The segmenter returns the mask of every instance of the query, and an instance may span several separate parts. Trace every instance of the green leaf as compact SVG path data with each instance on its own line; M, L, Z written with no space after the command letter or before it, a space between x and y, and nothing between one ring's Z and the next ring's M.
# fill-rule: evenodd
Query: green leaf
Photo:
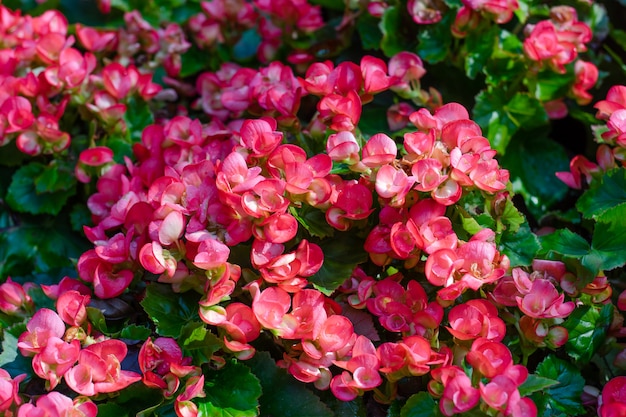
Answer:
M540 131L519 131L508 145L507 154L500 158L501 165L509 169L513 190L523 196L526 204L531 212L538 216L542 216L552 206L563 198L568 191L568 187L556 177L555 172L569 170L569 158L563 146L547 137Z
M543 391L547 388L560 384L560 382L556 380L539 376L535 374L529 374L527 378L524 382L518 389L521 397L524 397L537 392Z
M465 55L465 70L467 75L470 79L474 79L478 74L482 72L485 66L493 53L498 33L498 25L491 25L487 31L471 31L466 38L465 47L467 52Z
M160 406L163 402L163 396L162 391L158 389L150 388L139 382L132 385L127 389L121 390L116 397L110 399L106 404L110 404L107 413L117 410L116 405L123 408L125 413L129 416L136 417L143 415L145 410L150 410ZM121 417L125 414L106 414L106 416L117 417ZM148 412L147 416L153 416L154 414ZM98 417L101 417L99 412Z
M452 35L450 29L455 13L446 13L438 23L421 27L418 36L418 44L417 51L420 57L431 64L443 61L447 57L452 41Z
M595 225L591 243L592 251L588 256L590 257L595 256L601 261L601 265L600 269L607 270L611 270L615 268L623 266L626 262L626 234L626 227L622 219L613 223L606 223L600 222Z
M255 57L258 48L261 42L261 38L256 30L257 29L249 29L243 33L241 37L238 42L234 45L233 50L233 58L238 61L241 62L249 60Z
M503 233L499 243L500 251L509 257L511 265L511 267L522 266L526 266L531 264L541 247L537 236L532 232L528 224L524 224L516 231L511 231L507 230Z
M367 260L367 254L363 248L364 242L350 233L336 233L334 238L325 240L319 244L324 254L324 261L322 266L318 272L308 279L317 289L328 296L347 279L351 276L352 272L357 265Z
M504 109L516 125L521 128L530 129L546 125L548 122L548 116L543 106L538 100L523 93L516 93L513 97L506 105Z
M199 415L215 417L253 417L258 415L258 400L261 395L261 385L258 378L245 365L233 362L228 362L224 367L216 371L209 371L205 373L205 389L206 397L193 399L198 405Z
M2 350L0 354L0 368L8 372L11 376L13 378L21 374L26 374L29 378L33 376L32 361L31 359L21 355L17 346L19 336L27 329L25 323L19 323L5 329L2 333L3 339L1 344Z
M56 268L68 267L73 266L72 260L77 258L88 248L89 242L70 232L71 228L64 217L58 216L54 218L34 219L28 221L24 219L21 224L10 227L0 233L0 275L11 275L15 276L32 274L34 272L41 272L46 273Z
M583 212L583 217L588 219L592 218L597 221L618 223L626 217L626 169L620 168L606 172L599 180L595 180L591 182L590 187L579 199L576 205L579 211Z
M580 370L576 366L553 355L550 355L537 366L536 373L539 376L558 381L558 385L550 387L540 392L533 394L531 398L533 399L538 409L538 415L543 416L558 416L564 414L568 416L575 416L584 413L584 409L581 402L581 396L585 382L584 378L580 374Z
M476 97L476 103L473 112L473 118L481 127L485 135L493 148L501 154L505 153L508 144L518 127L505 111L506 99L504 92L498 89L493 91L482 91Z
M389 127L386 115L387 106L381 105L377 105L374 103L364 107L361 118L359 122L359 128L365 135L370 136L380 132L388 131Z
M405 49L403 42L400 36L400 32L399 28L401 27L402 15L401 9L396 6L391 6L386 9L379 24L379 27L382 33L382 39L380 43L380 47L386 56L390 57Z
M273 360L267 352L257 352L254 358L246 362L260 381L263 391L259 400L260 404L260 415L264 416L297 417L332 417L333 413L328 407L302 383L296 380L283 369L276 366Z
M383 38L383 35L378 25L378 19L367 13L361 15L357 20L356 27L361 39L362 46L364 50L374 50L378 49ZM335 0L331 0L333 3L338 4Z
M76 189L73 187L52 192L42 192L38 191L37 182L50 183L45 177L49 175L54 175L51 170L44 165L36 162L33 162L20 168L14 175L10 186L7 193L6 200L10 207L17 211L35 214L41 214L45 213L55 215L59 213L65 204L68 198L75 194ZM43 185L40 189L47 186Z
M439 415L439 411L436 401L426 392L420 392L410 397L402 408L400 414L401 417L435 417Z
M150 329L146 327L132 324L123 328L120 334L120 337L125 339L136 340L144 341L148 339L152 333Z
M123 407L112 402L106 402L108 403L98 404L98 417L130 417L127 408Z
M305 203L302 207L298 208L291 206L288 210L308 232L312 236L322 238L333 237L335 229L330 226L326 220L325 215L322 211L306 204Z
M209 363L213 354L222 348L223 344L214 333L210 332L202 322L190 322L181 329L181 334L178 340L185 356L191 356L195 365L199 366L205 363Z
M560 98L565 97L575 80L573 65L568 65L566 68L566 73L564 74L557 73L549 69L539 72L536 78L531 79L527 77L526 81L528 88L535 98L543 102L549 101Z
M127 133L129 138L134 143L139 142L143 131L146 126L154 123L154 117L151 111L148 103L139 97L131 96L126 103L128 109L124 115L128 131Z
M181 78L185 78L203 71L208 70L210 62L208 57L206 51L203 51L193 44L190 49L181 56L182 60L182 64L180 76Z
M162 336L168 336L176 338L180 336L182 329L187 323L194 321L199 318L198 313L198 303L200 299L200 295L191 291L183 293L177 293L173 292L170 285L151 283L146 290L146 295L141 304L144 309L154 322L157 328L157 333Z
M581 257L587 254L590 250L590 245L585 239L567 229L562 229L552 233L541 237L540 239L543 250L553 251L565 255Z
M585 364L589 362L595 353L603 344L605 340L607 331L613 318L613 304L608 304L601 307L591 306L585 306L576 308L568 318L563 325L568 331L569 337L565 346L567 354L578 362Z

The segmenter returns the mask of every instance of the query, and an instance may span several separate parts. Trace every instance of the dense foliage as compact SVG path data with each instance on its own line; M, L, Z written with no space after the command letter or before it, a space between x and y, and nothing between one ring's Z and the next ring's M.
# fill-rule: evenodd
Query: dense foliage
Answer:
M617 23L626 20L626 1L558 0L98 0L3 0L0 11L0 416L259 416L361 417L626 415L626 275L626 85L626 34Z

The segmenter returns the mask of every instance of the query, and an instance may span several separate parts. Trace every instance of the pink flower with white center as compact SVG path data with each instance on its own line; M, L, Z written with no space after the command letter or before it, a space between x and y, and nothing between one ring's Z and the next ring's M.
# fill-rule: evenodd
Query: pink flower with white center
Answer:
M565 318L574 310L575 306L573 301L564 302L564 295L559 293L552 282L546 279L536 279L533 283L528 294L526 294L522 297L516 297L518 306L523 313L530 317L539 319L558 318Z

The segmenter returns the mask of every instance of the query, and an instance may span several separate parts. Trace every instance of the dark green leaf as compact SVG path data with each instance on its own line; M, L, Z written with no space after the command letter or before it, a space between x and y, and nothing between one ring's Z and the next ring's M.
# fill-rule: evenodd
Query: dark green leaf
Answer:
M613 223L596 223L591 243L592 251L588 256L590 257L594 256L600 259L601 264L600 269L609 270L622 266L626 263L626 235L626 226L622 219Z
M187 323L194 321L199 318L198 313L198 303L200 299L200 295L191 291L184 293L176 293L172 291L171 286L157 283L151 283L146 290L146 295L141 304L156 325L158 334L162 336L168 336L176 338L180 336L182 329Z
M526 78L527 84L530 91L534 96L537 99L544 102L564 97L567 93L575 81L575 77L572 65L569 65L565 74L559 74L549 69L538 73L537 78L533 79Z
M523 93L516 93L513 97L506 105L504 109L516 125L521 128L528 129L547 125L548 119L547 113L542 105L538 100Z
M562 229L550 234L539 237L543 252L554 252L565 255L576 257L582 257L589 253L590 249L589 243L583 238L567 229Z
M322 6L322 7L330 9L339 11L343 11L345 7L343 3L342 2L338 2L334 0L310 0L310 3Z
M597 221L617 223L626 218L626 169L620 168L609 171L598 180L591 181L590 187L579 199L576 205L586 219L592 218Z
M44 170L35 180L35 191L37 194L52 193L60 191L71 190L75 187L77 183L72 171L72 168L66 165L55 163L45 166Z
M321 210L305 204L300 208L290 207L289 211L308 232L313 236L322 238L333 237L335 229L330 226L326 220L325 215Z
M552 379L539 376L535 374L529 374L525 382L518 388L521 397L527 396L536 392L540 392L548 388L559 384L560 382Z
M357 238L352 233L336 233L333 239L324 240L320 245L324 254L324 261L320 270L314 275L309 280L317 289L328 296L347 279L351 276L352 272L357 265L367 260L367 255L363 248L363 241Z
M389 127L386 115L386 107L382 105L373 105L364 106L361 118L359 122L359 129L368 137L380 132L388 131Z
M41 178L50 174L45 165L31 161L31 163L20 168L14 175L8 190L6 200L10 207L17 211L35 214L41 214L45 213L55 215L60 212L69 197L75 194L76 189L73 187L53 192L38 192L36 183L44 180Z
M237 43L233 46L233 58L238 61L241 62L249 60L255 57L258 48L261 42L261 38L256 30L257 29L250 29L245 31Z
M466 42L465 45L467 52L465 56L465 70L467 75L470 79L474 79L478 74L482 72L486 64L489 60L493 52L498 33L498 25L493 25L486 31L471 31L466 38Z
M216 371L209 371L205 373L205 398L195 399L200 415L220 417L253 417L258 415L258 399L261 395L261 385L258 378L245 365L229 361L224 367Z
M439 415L439 411L436 401L426 392L420 392L410 397L402 408L400 414L401 417L435 417Z
M59 216L54 219L38 219L31 222L24 221L18 226L11 227L0 234L0 275L11 275L15 276L32 274L34 272L48 272L55 268L68 267L73 266L72 259L78 258L87 248L88 242L69 232L70 228L65 219Z
M452 37L450 27L454 18L455 13L448 13L443 16L442 20L438 23L421 27L418 37L418 46L417 51L420 57L431 64L443 61L448 56L448 52L452 42Z
M222 343L214 333L210 332L202 322L190 322L183 327L180 336L178 340L185 356L191 356L195 365L199 366L205 363L209 363L213 354L222 348Z
M333 413L304 384L297 381L283 369L276 366L273 360L267 352L257 352L253 359L246 362L260 381L263 391L259 400L260 404L260 415L264 416L297 417L332 417Z
M144 341L148 339L151 334L151 330L147 327L131 324L123 328L120 334L120 338Z
M123 407L112 402L107 402L109 403L98 404L98 417L130 417L127 408Z
M516 232L504 231L499 242L501 252L509 257L511 265L511 267L530 265L534 259L536 254L541 247L537 237L530 229L529 224L524 224Z
M584 413L584 409L581 402L581 396L585 381L577 367L570 363L560 359L553 355L550 355L537 366L536 375L550 379L557 380L559 384L548 388L540 392L533 394L532 398L537 406L539 416L557 416L565 414L567 416L575 416Z
M382 33L382 39L380 45L380 47L386 56L390 57L405 49L404 48L403 42L400 36L401 20L402 14L401 9L396 6L391 6L386 9L383 15L379 26Z
M567 186L556 177L555 173L559 171L565 171L569 169L569 159L565 150L561 145L547 137L542 132L532 131L522 131L518 132L508 146L506 155L499 159L501 164L509 169L514 191L522 195L531 212L540 217L552 206L563 198L568 190Z
M378 24L379 19L374 17L369 14L364 14L359 17L356 23L357 30L359 34L362 44L364 50L372 50L379 49L383 36L379 27ZM330 0L334 3L338 3L333 0Z
M197 46L193 45L187 52L182 55L182 66L180 76L181 78L185 78L190 76L201 72L208 69L210 65L209 57L207 55L206 51L201 51Z
M507 101L503 91L498 89L490 92L484 90L476 96L476 103L473 112L473 118L481 127L485 135L490 142L492 147L500 154L504 154L510 140L519 127L509 116L505 110Z
M133 143L138 142L141 138L142 133L145 127L153 123L154 123L154 117L151 111L148 103L139 97L133 97L128 98L127 105L128 109L124 115L124 118L126 122L128 131L128 135Z
M5 370L14 378L19 375L26 374L30 379L34 374L32 368L32 359L22 356L17 346L19 336L26 330L26 324L20 323L7 328L3 332L3 339L1 344L2 350L0 354L0 368Z
M584 306L576 308L568 318L563 325L568 331L569 337L565 346L567 354L578 362L585 364L589 362L595 353L603 344L606 337L606 333L613 318L613 304L608 304L601 307L591 306Z
M127 389L121 390L117 396L109 400L108 404L113 403L119 406L123 407L128 416L137 417L144 415L145 417L155 415L151 413L143 414L143 410L150 410L160 406L163 402L163 394L161 390L148 387L140 382L132 385ZM116 409L111 405L112 411ZM120 417L116 415L111 417ZM101 417L99 413L97 417Z

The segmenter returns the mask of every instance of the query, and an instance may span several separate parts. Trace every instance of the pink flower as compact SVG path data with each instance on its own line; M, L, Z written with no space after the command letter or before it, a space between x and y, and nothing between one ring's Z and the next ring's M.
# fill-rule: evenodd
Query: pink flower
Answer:
M598 110L596 117L603 120L607 120L613 112L619 109L626 109L626 86L620 85L616 85L611 87L607 93L606 99L598 102L593 106Z
M528 294L516 297L518 306L523 313L530 317L539 319L548 318L565 318L574 310L575 305L572 301L564 302L564 295L559 293L553 284L548 279L536 279L533 283Z
M56 307L57 310L60 314L59 315L64 322L71 326L81 326L83 322L87 319L87 315L86 306L89 304L91 296L87 295L83 295L76 290L73 290L62 293L57 300Z
M190 362L190 358L183 358L181 349L174 339L161 337L154 340L148 339L142 346L140 350L138 360L140 368L143 374L143 383L150 387L163 389L166 397L170 397L178 388L179 384L179 378L187 375L197 370L195 366L188 366Z
M77 397L74 400L58 392L54 391L37 398L36 405L30 403L22 405L18 410L17 417L64 417L69 415L79 417L96 417L98 410L96 404L83 397Z
M39 377L48 381L50 389L54 389L58 384L63 376L74 364L78 358L80 347L80 342L75 339L68 343L56 337L50 337L46 343L45 347L33 357L32 362L33 369Z
M442 10L438 9L441 7L439 3L433 0L409 0L407 7L409 13L413 19L417 24L431 24L439 22L442 17Z
M602 391L602 394L599 402L598 415L601 417L617 417L625 415L626 411L626 376L618 376L607 382Z
M65 381L70 388L81 395L92 396L101 393L108 393L120 390L135 382L141 380L141 376L135 372L122 370L120 365L127 353L126 344L119 340L109 339L91 345L81 350L78 356L78 364L71 368L65 375Z
M21 399L18 393L20 382L26 378L26 374L22 374L13 379L11 377L9 373L3 369L0 369L0 413L3 413L9 410L12 406L21 404Z
M450 324L447 328L453 336L461 340L471 340L480 337L484 337L490 340L496 341L500 341L504 338L506 331L505 323L498 316L497 308L487 300L479 299L473 299L452 308L449 313L448 318Z
M18 340L18 347L23 356L31 356L40 352L47 345L49 338L62 338L65 333L65 325L63 321L55 311L46 308L42 308L36 312L26 325L27 331L21 334Z
M446 416L450 416L468 411L475 407L478 403L480 399L480 394L479 390L473 387L468 376L461 372L458 372L444 383L444 388L442 397L439 404L441 412Z
M24 287L18 283L14 282L9 276L6 281L0 285L0 311L10 315L16 314L21 310L25 308L30 308L33 306L33 302L31 298L27 293Z

